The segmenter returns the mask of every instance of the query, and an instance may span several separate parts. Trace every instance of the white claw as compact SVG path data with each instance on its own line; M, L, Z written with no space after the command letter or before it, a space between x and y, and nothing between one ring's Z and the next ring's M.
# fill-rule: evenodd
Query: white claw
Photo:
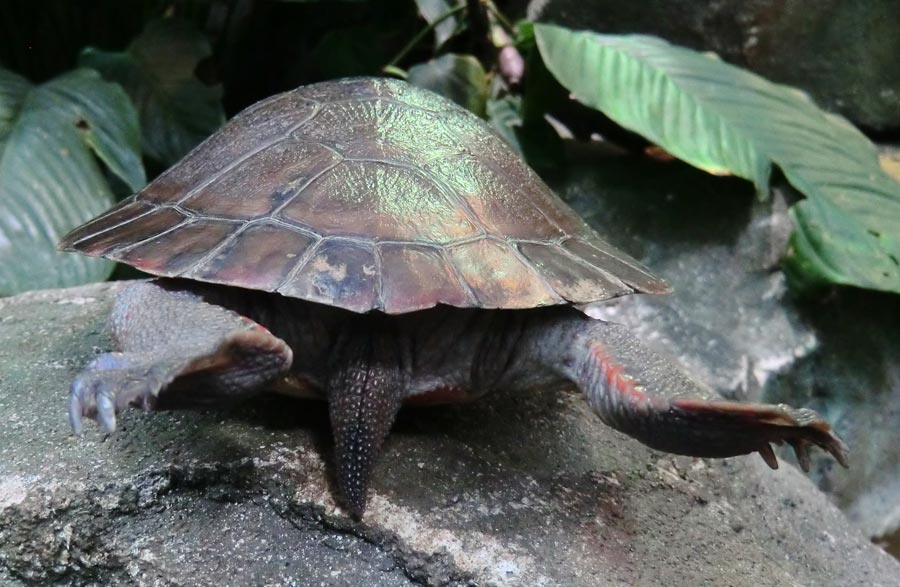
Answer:
M82 404L79 395L74 392L69 395L69 407L68 414L70 426L75 436L81 436L83 430L82 421Z
M97 420L104 432L109 434L115 431L116 425L116 416L114 404L112 398L106 394L100 393L97 398Z

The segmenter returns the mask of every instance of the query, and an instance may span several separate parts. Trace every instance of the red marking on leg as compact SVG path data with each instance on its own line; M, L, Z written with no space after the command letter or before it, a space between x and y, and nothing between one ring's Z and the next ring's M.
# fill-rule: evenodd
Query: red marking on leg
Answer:
M267 334L272 334L267 328L263 326L251 319L245 316L240 316L240 319L244 322L249 324Z
M599 367L611 388L615 389L619 396L632 405L638 405L649 403L650 399L647 394L638 389L635 384L634 379L624 372L624 366L612 360L602 345L595 341L591 345L591 350L592 354L597 361Z
M415 406L426 406L451 403L463 403L471 400L472 398L468 392L461 388L449 386L434 389L424 393L411 396L405 399L404 403Z
M618 387L621 373L623 372L623 366L613 363L608 357L604 356L601 360L601 367L606 377L607 381L610 385L614 385Z

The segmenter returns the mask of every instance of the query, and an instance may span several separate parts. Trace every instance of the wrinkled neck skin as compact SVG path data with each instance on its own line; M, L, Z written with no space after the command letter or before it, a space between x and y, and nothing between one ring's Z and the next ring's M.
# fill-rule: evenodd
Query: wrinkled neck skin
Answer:
M565 386L565 369L546 369L546 361L536 360L548 353L557 355L579 324L590 319L574 308L557 307L522 310L466 309L442 306L407 314L391 316L378 312L360 314L320 304L269 294L219 287L201 287L198 292L208 301L227 307L254 320L288 343L294 351L292 371L295 381L275 386L278 391L294 395L322 395L337 358L347 355L351 340L358 345L361 339L368 338L371 345L381 348L387 345L396 350L389 355L403 382L408 385L407 397L421 396L430 392L454 391L448 394L434 393L434 402L474 399L495 389L523 390Z

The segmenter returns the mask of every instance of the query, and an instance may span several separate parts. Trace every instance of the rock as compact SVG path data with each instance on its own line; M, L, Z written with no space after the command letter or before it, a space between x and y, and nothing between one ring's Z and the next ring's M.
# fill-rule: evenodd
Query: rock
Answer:
M867 2L784 0L649 0L639 3L610 0L532 0L527 13L531 19L556 23L579 29L591 29L607 33L642 33L660 36L678 44L706 51L714 51L731 63L748 68L771 80L805 89L823 108L841 113L857 124L879 131L900 130L900 70L897 66L897 57L900 53L900 35L896 35L896 22L900 9L897 0L871 0Z
M598 157L596 147L573 147L573 163L566 176L555 180L554 186L602 235L640 258L671 283L675 292L668 296L630 296L596 308L597 315L626 324L672 354L728 397L810 406L832 421L851 449L851 469L846 471L818 453L814 459L813 477L869 536L879 538L900 530L900 447L896 441L900 424L900 302L898 296L847 288L824 292L820 299L798 299L792 295L778 266L792 227L785 210L797 196L778 188L771 199L758 202L750 183L730 178L714 178L678 162L661 164L644 157Z
M66 290L35 292L0 301L0 586L203 585L596 585L599 576L609 585L720 585L760 587L794 585L889 587L900 582L900 564L867 541L819 491L790 465L771 472L757 457L717 461L673 457L650 450L600 424L577 394L499 395L474 405L403 411L377 471L369 508L361 524L350 520L333 502L327 417L323 404L270 396L228 411L127 414L118 433L106 439L92 427L81 440L70 436L65 415L67 385L82 365L109 346L102 324L118 284L102 284Z
M22 587L23 583L15 580L4 570L0 570L0 587Z

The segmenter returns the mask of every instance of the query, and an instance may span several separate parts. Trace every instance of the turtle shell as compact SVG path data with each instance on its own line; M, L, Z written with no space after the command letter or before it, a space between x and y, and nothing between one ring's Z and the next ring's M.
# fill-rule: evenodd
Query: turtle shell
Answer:
M633 292L665 292L667 285L633 259L604 242L577 214L561 201L488 124L443 97L394 79L358 78L314 84L271 97L246 109L140 192L65 236L59 248L120 261L154 275L192 279L272 292L361 312L378 309L394 315L444 304L451 306L518 309L565 303L590 303Z

